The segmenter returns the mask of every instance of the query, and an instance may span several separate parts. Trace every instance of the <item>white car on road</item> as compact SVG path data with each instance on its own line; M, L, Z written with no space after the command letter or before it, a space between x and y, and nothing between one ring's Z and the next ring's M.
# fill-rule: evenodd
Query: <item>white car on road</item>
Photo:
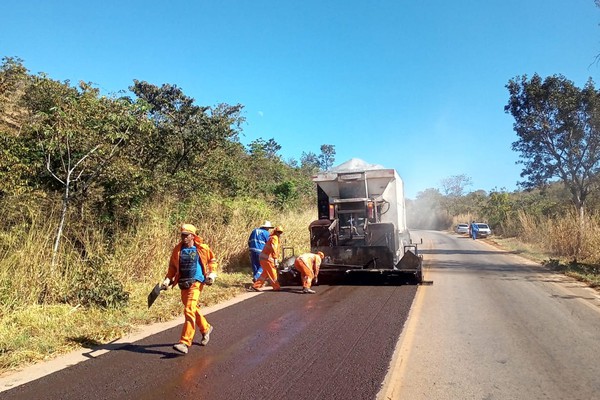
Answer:
M488 224L484 223L474 223L476 224L478 228L477 237L480 238L484 238L488 236L492 233L490 228Z
M468 234L469 232L469 224L463 223L456 225L455 232L458 234Z

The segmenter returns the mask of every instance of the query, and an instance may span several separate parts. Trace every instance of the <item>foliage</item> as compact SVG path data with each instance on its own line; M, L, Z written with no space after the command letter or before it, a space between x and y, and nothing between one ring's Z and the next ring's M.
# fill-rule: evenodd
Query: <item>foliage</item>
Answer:
M31 82L31 78L20 59L5 57L0 68L0 197L15 194L23 194L33 191L36 185L31 181L39 166L36 154L31 142L21 134L24 122L28 117L26 110L22 105L22 99L24 92Z
M307 171L312 174L316 174L320 168L320 162L318 157L315 153L311 152L303 152L300 159L301 167L303 170Z
M442 191L445 196L452 197L459 197L464 194L465 188L472 185L472 179L465 174L461 174L445 178L441 181Z
M492 191L489 195L486 203L482 209L482 213L487 216L487 220L489 224L498 228L502 227L510 217L511 210L513 210L513 207L510 196L508 193L501 191Z
M67 298L68 302L74 305L80 304L84 306L94 306L104 308L120 308L128 306L129 294L124 289L123 284L112 275L106 266L107 261L102 257L95 256L85 260L78 272L78 276L71 287L71 291Z
M35 181L35 175L41 168L41 160L37 155L35 149L32 149L30 143L22 136L14 136L6 132L0 131L0 196L5 196L13 194L25 194L34 191L38 186Z
M249 152L251 156L259 158L277 159L278 157L277 153L281 150L281 146L272 138L265 142L262 138L260 138L250 143L249 148Z
M317 155L313 152L303 152L300 161L302 170L306 171L310 174L316 174L319 170L324 171L331 169L334 163L336 151L334 145L324 144L320 146L320 153L321 154Z
M220 104L215 107L194 105L194 99L184 94L182 90L175 85L164 84L159 87L143 81L135 80L131 90L143 103L147 104L148 116L155 127L137 143L135 156L140 166L148 169L155 193L174 192L180 195L188 195L190 183L200 185L204 183L198 172L207 167L214 169L215 163L218 167L223 161L223 156L236 149L235 145L244 119L241 115L243 106Z
M298 197L296 186L293 181L285 181L275 187L274 192L276 199L276 204L281 208L290 208L290 203Z
M600 100L592 79L588 80L584 88L580 89L562 75L556 75L543 79L536 74L530 79L524 76L511 79L506 87L510 94L510 99L504 110L515 118L514 128L519 138L512 146L515 151L519 152L524 169L520 175L527 179L520 183L527 189L543 186L553 178L559 178L570 191L573 202L582 218L587 198L598 189L600 166Z
M171 227L202 215L215 224L214 232L244 220L244 230L264 219L273 218L272 211L312 205L315 195L310 173L307 169L285 163L278 154L281 147L274 139L254 141L247 150L238 140L244 120L242 105L201 106L174 84L155 85L136 79L130 89L132 95L106 96L90 84L81 82L76 85L51 79L46 74L30 75L20 59L5 58L0 68L0 215L3 219L0 235L0 260L7 271L17 268L32 250L18 250L19 238L31 234L35 223L43 222L44 238L36 241L35 257L29 256L31 261L37 263L35 273L43 278L38 287L20 300L27 302L51 303L59 300L108 307L126 302L120 287L105 275L108 271L90 268L97 258L112 260L130 241L125 232L146 231L145 222L157 202L170 205L170 211L163 216ZM1 275L0 295L11 297L9 275ZM81 271L101 276L105 284L86 287L89 280ZM14 296L26 294L26 289L18 286ZM51 258L58 268L44 269ZM231 251L220 249L228 258ZM326 148L333 156L333 146ZM74 293L68 289L74 284ZM156 245L149 252L156 252Z
M321 152L319 156L319 165L321 170L326 171L332 167L335 160L335 155L336 153L334 145L323 144L320 148Z
M95 189L104 186L120 174L118 170L111 170L112 164L119 160L119 151L127 144L130 136L140 133L140 127L144 127L139 112L129 102L100 96L98 90L82 82L75 88L66 83L54 81L44 76L39 76L34 78L22 100L33 118L25 129L27 139L36 144L37 149L38 163L44 163L46 172L39 175L39 185L49 191L62 192L62 208L59 218L55 242L53 248L53 265L65 227L68 223L69 208L76 200L79 207L84 207L92 197L88 195Z
M21 128L26 112L20 106L20 99L24 91L30 83L30 77L27 70L24 66L22 60L18 58L8 57L4 57L0 66L0 132L13 130L17 132Z

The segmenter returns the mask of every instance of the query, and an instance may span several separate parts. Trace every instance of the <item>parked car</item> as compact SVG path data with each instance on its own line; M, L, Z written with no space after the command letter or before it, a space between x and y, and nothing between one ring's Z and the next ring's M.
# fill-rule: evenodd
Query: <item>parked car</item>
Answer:
M485 238L490 235L492 233L490 228L488 224L484 223L476 223L477 227L478 225L478 230L477 237L480 238Z
M469 224L463 223L459 224L457 224L455 228L455 232L458 234L468 234L469 232Z

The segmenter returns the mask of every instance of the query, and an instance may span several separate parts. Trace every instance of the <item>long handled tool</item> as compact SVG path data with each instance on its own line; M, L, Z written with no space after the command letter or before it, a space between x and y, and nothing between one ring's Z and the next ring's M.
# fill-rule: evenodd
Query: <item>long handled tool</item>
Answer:
M148 308L152 307L151 306L159 296L161 291L166 289L160 284L156 284L156 285L149 294L148 297Z

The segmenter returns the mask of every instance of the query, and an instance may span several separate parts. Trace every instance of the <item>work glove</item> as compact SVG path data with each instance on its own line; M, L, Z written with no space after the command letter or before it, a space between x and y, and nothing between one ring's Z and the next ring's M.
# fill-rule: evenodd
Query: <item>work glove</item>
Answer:
M205 280L205 282L204 283L209 286L213 284L216 279L217 275L215 272L211 272Z
M169 278L165 278L161 285L161 289L163 290L167 290L168 289L170 284L170 280Z
M280 267L279 266L279 260L276 259L274 263L276 268Z

